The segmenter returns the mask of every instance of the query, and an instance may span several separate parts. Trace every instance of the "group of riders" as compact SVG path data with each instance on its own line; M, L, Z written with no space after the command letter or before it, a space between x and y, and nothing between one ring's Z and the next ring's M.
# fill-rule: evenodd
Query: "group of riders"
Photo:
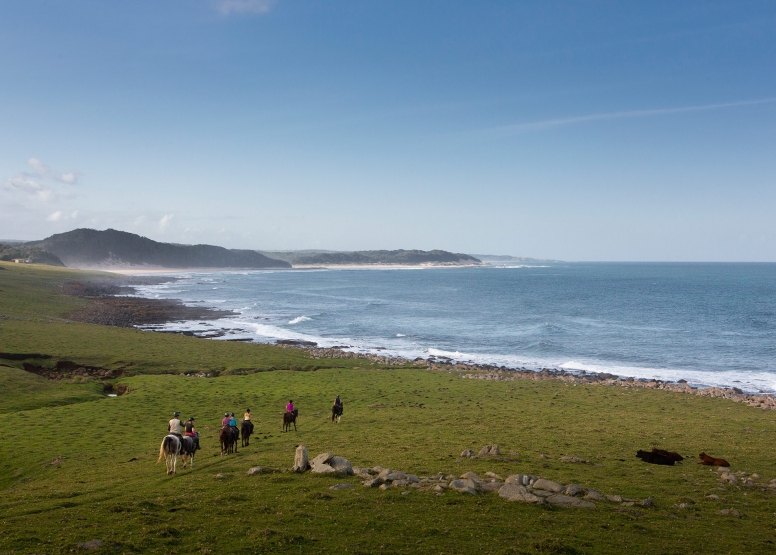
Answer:
M173 417L168 424L168 433L175 436L181 441L184 435L193 439L196 451L200 449L199 434L195 428L195 417L189 417L188 421L184 423L180 418L180 412L175 411ZM232 431L234 437L239 438L239 433L237 421L234 413L225 412L221 423L223 428ZM243 425L249 428L248 436L252 434L254 429L250 408L247 408L243 416ZM332 408L332 421L335 416L342 416L343 404L339 395L337 395ZM294 413L295 409L293 400L289 400L289 402L286 406L286 413Z

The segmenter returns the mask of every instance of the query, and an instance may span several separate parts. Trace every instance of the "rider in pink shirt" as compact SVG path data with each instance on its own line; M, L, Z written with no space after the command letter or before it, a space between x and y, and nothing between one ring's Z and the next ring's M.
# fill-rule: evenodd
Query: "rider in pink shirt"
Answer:
M294 411L294 407L293 402L294 401L290 400L286 407L287 412L291 413Z
M229 413L225 413L225 415L223 419L222 420L222 426L226 428L228 428L229 427L230 419Z

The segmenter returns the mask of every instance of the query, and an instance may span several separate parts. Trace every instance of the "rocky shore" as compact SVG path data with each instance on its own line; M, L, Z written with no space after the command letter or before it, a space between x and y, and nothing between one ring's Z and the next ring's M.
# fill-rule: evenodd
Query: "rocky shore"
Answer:
M768 410L776 410L776 396L764 393L758 394L747 393L738 388L717 387L701 388L691 386L684 380L674 382L620 377L609 373L593 373L585 372L573 373L560 369L551 369L531 370L524 368L512 369L501 366L458 363L442 357L418 358L411 360L368 353L357 353L344 350L347 346L327 348L320 348L311 343L295 342L286 341L278 346L289 348L305 348L313 359L331 358L362 359L374 365L401 366L412 365L434 370L444 370L458 372L461 378L495 381L531 380L538 381L545 380L562 381L567 383L630 388L640 388L669 391L707 397L723 398Z

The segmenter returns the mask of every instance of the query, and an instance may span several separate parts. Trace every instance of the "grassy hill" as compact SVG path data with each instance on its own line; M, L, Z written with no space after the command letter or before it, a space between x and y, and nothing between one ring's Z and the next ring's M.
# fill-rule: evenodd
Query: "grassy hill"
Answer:
M80 543L102 539L98 553L556 553L771 553L776 539L776 496L771 488L721 485L716 473L690 459L675 467L650 466L634 458L635 449L660 445L693 457L703 450L730 460L734 470L762 474L759 485L776 476L774 413L723 400L661 391L574 385L549 381L493 382L461 379L453 368L379 367L357 359L310 360L302 350L230 343L68 322L67 315L90 300L61 295L60 284L86 275L71 270L0 263L0 404L0 489L0 553L83 553ZM502 476L518 473L532 474L638 500L653 497L654 508L599 501L595 509L564 509L507 502L496 495L365 489L356 478L327 478L283 472L292 464L295 445L305 443L312 455L330 450L359 466L379 465L422 475L496 472ZM173 410L196 417L203 446L192 469L169 478L155 457ZM241 412L251 407L258 431L251 446L227 457L219 456L216 436L223 411ZM49 380L23 370L25 362L55 367L60 359L127 371L117 378ZM279 417L289 397L300 407L299 431L281 434ZM506 457L486 460L459 459L462 449L497 443ZM336 393L345 401L345 414L340 425L329 424L329 408ZM104 396L104 383L124 383L131 391L114 399ZM560 462L562 454L588 458L588 465ZM180 371L217 373L215 378L182 377ZM355 488L331 492L331 484L353 483ZM250 478L246 471L257 464L266 471Z
M439 250L424 251L420 250L373 250L371 251L351 251L343 252L321 251L278 251L266 252L265 254L288 262L294 265L360 265L383 264L410 265L433 264L479 264L481 260L469 255Z
M158 242L135 234L110 229L103 231L88 229L77 229L69 232L53 235L41 241L26 243L26 247L37 247L55 255L66 265L72 267L86 267L148 265L169 268L290 268L289 263L267 257L255 251L231 249L209 245L182 245Z

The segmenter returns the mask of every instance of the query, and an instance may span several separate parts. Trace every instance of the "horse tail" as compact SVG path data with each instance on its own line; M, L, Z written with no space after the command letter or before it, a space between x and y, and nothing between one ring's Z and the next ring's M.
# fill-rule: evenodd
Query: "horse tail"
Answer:
M157 462L158 463L165 459L167 453L167 449L166 449L169 438L165 437L162 442L161 446L160 447L160 453Z

